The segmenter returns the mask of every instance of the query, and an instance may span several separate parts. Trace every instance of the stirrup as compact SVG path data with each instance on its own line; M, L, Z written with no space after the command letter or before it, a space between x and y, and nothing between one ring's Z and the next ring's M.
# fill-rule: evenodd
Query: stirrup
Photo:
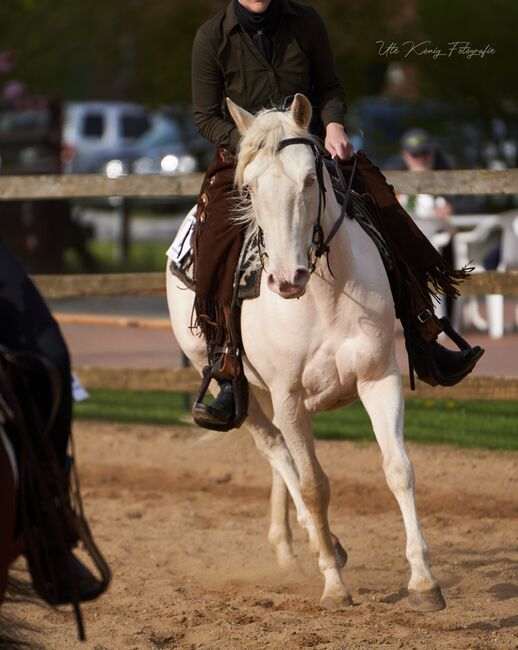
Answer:
M214 366L207 365L203 368L201 385L193 405L193 417L194 421L198 426L212 430L221 431L225 432L235 428L239 428L246 419L248 412L248 383L244 373L240 358L239 365L231 381L233 391L235 408L233 417L226 423L208 423L204 420L198 418L195 411L197 407L203 406L203 400L209 388L210 383L213 378L213 372Z
M473 347L462 337L454 330L452 325L450 321L447 317L440 317L439 320L443 329L443 332L458 346L460 350L468 350Z
M472 346L455 331L447 318L440 318L440 322L444 332L458 347L459 351L450 350L440 345L437 341L423 342L416 342L412 345L411 364L411 371L415 371L420 380L432 386L452 386L458 383L470 373L485 352L480 346Z

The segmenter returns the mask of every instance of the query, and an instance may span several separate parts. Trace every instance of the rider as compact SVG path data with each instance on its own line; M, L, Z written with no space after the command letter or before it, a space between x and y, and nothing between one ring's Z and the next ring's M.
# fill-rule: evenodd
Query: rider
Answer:
M69 354L59 328L44 301L18 261L4 245L0 242L0 311L2 315L0 322L0 344L11 350L32 352L43 356L57 368L61 381L61 397L55 418L50 433L50 437L63 474L68 474L69 468L67 449L71 429L72 409L71 376ZM80 561L69 546L67 557L63 557L63 566L67 566L71 576L75 576L72 583L77 585L79 601L89 600L100 594L101 584L84 564ZM31 387L33 395L42 411L46 412L52 400L49 389L47 378L33 375ZM59 594L65 597L71 589L65 574L56 576L57 580L63 580L63 584L56 585ZM22 404L24 396L19 396Z
M267 107L285 107L289 98L300 92L310 98L314 109L311 131L323 139L326 151L339 161L344 174L351 174L353 156L357 162L353 190L373 196L383 224L384 234L397 263L397 290L391 277L397 314L403 323L411 367L420 378L432 384L452 385L470 373L483 352L479 347L471 348L446 325L435 318L428 283L447 295L457 295L456 283L468 276L466 272L451 269L422 234L400 205L381 172L361 152L355 153L344 126L346 108L343 89L336 70L326 27L315 9L291 0L231 0L228 6L200 27L194 40L192 62L193 109L200 134L217 146L216 154L207 171L199 196L194 243L196 290L195 302L196 324L207 340L211 376L219 382L220 392L212 406L197 400L193 409L194 420L203 427L221 429L235 425L235 406L232 380L238 366L235 362L240 346L236 309L233 298L233 282L243 237L242 227L231 222L229 218L235 199L234 174L240 134L225 106L225 96L252 113ZM444 327L464 350L456 352L444 348L435 340Z

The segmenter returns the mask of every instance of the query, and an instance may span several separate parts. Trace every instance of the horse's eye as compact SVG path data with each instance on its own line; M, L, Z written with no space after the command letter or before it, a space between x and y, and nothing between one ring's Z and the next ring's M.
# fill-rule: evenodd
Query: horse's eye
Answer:
M304 182L304 186L307 187L311 187L315 182L315 177L313 176L307 176Z

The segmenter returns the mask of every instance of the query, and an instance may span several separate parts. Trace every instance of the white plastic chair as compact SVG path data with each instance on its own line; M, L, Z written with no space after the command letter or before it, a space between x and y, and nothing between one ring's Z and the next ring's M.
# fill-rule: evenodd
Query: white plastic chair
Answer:
M472 262L476 272L484 271L481 258L477 259L477 247L480 249L486 243L490 233L496 229L500 230L501 234L500 244L501 248L500 264L496 270L504 271L518 266L518 210L512 210L496 215L480 215L469 217L464 215L454 219L459 225L470 220L478 222L473 229L465 232L456 233L453 238L453 244L454 264L457 269ZM499 294L488 294L486 300L487 320L482 317L478 309L478 303L475 297L469 297L466 305L462 297L456 301L454 316L454 327L461 329L464 321L470 321L477 329L487 330L491 338L501 338L504 333L504 297Z
M425 218L421 218L414 216L413 218L416 224L429 240L435 248L439 251L448 245L452 239L453 231L444 231L445 223L443 219L429 217ZM435 308L436 316L440 318L447 316L446 299L441 296Z

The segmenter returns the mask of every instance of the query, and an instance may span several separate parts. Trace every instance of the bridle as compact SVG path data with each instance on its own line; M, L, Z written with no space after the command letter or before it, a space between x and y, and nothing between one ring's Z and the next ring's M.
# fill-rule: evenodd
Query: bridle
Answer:
M316 143L312 139L304 137L295 137L281 140L278 146L278 152L291 145L302 144L310 146L314 155L316 174L319 190L319 202L317 216L313 229L312 242L308 252L308 268L311 274L315 271L317 260L325 254L329 270L333 274L329 265L329 256L330 244L340 228L346 216L357 163L357 159L354 155L353 165L340 213L329 234L325 237L321 222L322 215L326 207L326 191L323 172L324 168L323 158ZM345 181L337 159L335 158L336 173L345 188ZM260 235L260 246L264 244L261 230Z

